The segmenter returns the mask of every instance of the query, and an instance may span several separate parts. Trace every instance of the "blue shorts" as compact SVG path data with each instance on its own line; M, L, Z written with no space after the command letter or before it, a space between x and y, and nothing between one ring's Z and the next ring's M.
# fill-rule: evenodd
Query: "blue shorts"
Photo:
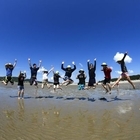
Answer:
M84 90L85 86L84 84L79 84L78 86L78 90Z
M24 90L24 86L18 86L18 89L19 91Z

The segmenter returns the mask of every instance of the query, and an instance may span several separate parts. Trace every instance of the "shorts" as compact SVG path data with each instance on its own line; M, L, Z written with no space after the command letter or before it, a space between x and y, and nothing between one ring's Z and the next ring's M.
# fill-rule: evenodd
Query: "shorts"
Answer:
M70 80L72 83L73 81L70 77L66 76L62 79L65 81Z
M96 79L94 77L93 79L89 79L88 86L94 86L95 82L96 84Z
M24 86L22 86L18 85L18 89L19 91L24 90Z
M121 75L122 78L126 78L130 75L126 72L123 72Z
M14 81L13 81L11 76L6 76L5 79L5 80L6 85L9 81L11 84L14 84Z
M61 83L57 82L52 84L56 85L59 85Z
M103 82L104 86L105 85L108 83L110 83L111 79L109 78L105 78Z
M38 85L38 84L35 77L31 77L30 80L30 85L34 85L32 84L37 85Z
M85 86L84 84L79 84L78 86L78 90L84 90Z
M44 79L42 82L43 84L47 84L48 83L48 79Z

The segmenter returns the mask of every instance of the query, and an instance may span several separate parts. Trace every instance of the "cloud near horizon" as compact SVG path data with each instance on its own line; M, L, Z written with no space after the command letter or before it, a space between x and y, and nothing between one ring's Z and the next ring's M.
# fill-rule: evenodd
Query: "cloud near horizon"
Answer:
M124 53L121 53L117 52L113 59L117 62L117 61L122 59L124 55ZM131 57L127 55L128 56L126 56L124 61L127 63L131 63L132 62L132 58Z

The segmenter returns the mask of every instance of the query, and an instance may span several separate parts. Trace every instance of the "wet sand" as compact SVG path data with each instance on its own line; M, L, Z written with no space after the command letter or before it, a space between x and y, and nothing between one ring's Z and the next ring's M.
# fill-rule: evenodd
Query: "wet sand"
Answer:
M122 84L121 83L118 91L114 88L111 95L106 94L99 84L95 90L94 89L82 91L77 91L77 86L73 86L63 87L63 91L59 90L55 92L51 89L46 88L42 90L40 86L38 90L37 90L32 86L25 84L25 99L17 99L17 89L16 85L12 86L9 84L8 86L4 86L0 84L0 125L0 140L139 140L140 138L140 82L135 82L136 90L133 90L131 86L128 83Z

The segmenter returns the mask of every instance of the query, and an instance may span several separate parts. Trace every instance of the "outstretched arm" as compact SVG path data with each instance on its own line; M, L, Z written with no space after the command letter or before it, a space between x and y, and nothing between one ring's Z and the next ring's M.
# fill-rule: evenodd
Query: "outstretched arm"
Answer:
M55 67L52 67L48 72L48 74L55 69L53 68Z
M17 63L17 59L15 59L15 61L13 65L13 67L14 69Z

